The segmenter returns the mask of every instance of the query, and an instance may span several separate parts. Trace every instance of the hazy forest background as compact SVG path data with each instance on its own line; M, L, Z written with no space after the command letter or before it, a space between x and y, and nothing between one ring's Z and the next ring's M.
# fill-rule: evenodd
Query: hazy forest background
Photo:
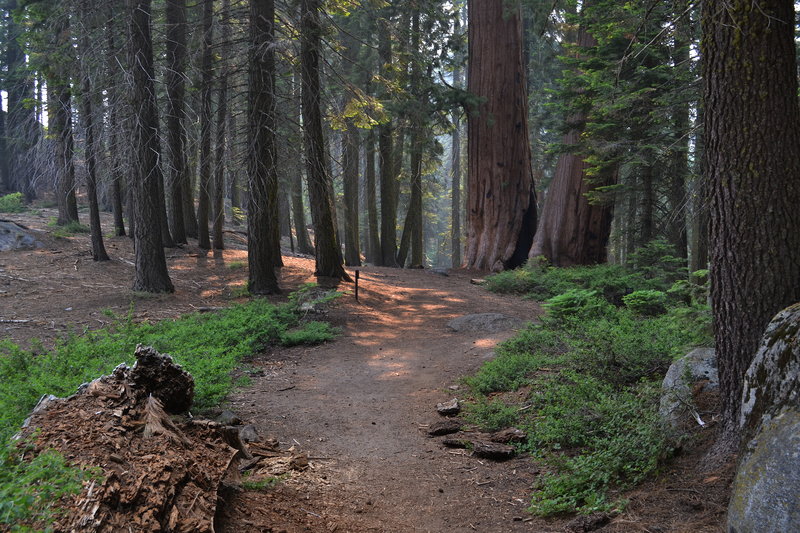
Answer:
M468 380L473 421L486 429L530 425L526 451L582 449L558 464L570 473L549 478L530 509L542 514L617 508L608 491L629 487L653 474L674 449L657 416L658 384L674 358L694 346L716 346L720 380L719 435L709 457L728 463L743 433L739 420L744 377L767 324L777 311L800 300L800 156L795 5L792 1L600 0L249 0L3 0L0 33L0 213L37 207L58 209L53 226L90 235L93 261L109 261L105 240L129 235L134 241L134 293L174 293L165 250L192 244L204 251L224 250L232 238L246 238L248 295L278 295L282 252L314 257L314 274L324 281L353 282L345 267L452 268L489 274L488 288L546 301L547 316L500 349L500 355ZM318 325L291 337L299 318L290 314L271 342L293 344L331 339L334 331ZM231 356L230 368L212 371L226 383L200 386L202 401L215 406L233 389L229 374L251 346ZM540 386L550 405L499 405L491 395ZM36 353L1 362L23 377ZM274 312L254 307L238 318L247 323ZM571 430L539 424L541 419L575 421ZM7 432L31 406L17 401ZM101 213L113 213L113 234L103 235ZM581 418L585 405L606 406L597 418ZM570 386L537 371L557 366ZM581 407L567 412L575 390L587 394ZM628 413L637 426L619 426L616 413ZM596 444L598 431L611 440Z

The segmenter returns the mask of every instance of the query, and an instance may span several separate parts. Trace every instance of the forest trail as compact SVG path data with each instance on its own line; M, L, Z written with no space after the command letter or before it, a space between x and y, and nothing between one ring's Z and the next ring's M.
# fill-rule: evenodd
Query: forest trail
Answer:
M276 437L283 447L292 446L309 454L314 471L325 478L323 483L304 488L311 497L303 507L310 519L331 530L343 519L345 530L398 532L403 531L554 531L562 528L541 523L534 529L525 511L536 472L530 460L516 459L501 464L470 457L465 450L449 450L425 434L428 425L441 419L435 409L436 403L458 396L461 391L448 389L493 355L493 347L513 333L455 332L446 326L451 319L470 313L499 312L530 322L540 311L533 301L494 295L470 283L469 273L455 271L446 276L429 271L366 267L361 270L360 303L350 293L340 298L329 318L344 331L340 338L323 346L277 351L251 363L265 373L231 398L231 410L258 427L261 434ZM235 531L245 524L238 523L223 530ZM290 522L282 526L291 532L296 525Z

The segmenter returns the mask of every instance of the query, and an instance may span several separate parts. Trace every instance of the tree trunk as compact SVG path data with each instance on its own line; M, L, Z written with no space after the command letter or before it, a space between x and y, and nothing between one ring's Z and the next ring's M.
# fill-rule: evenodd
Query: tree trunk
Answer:
M378 127L379 160L380 172L381 224L380 242L381 246L381 253L379 265L388 266L398 266L396 262L397 243L396 226L397 213L396 194L396 171L393 156L393 126L391 119ZM390 26L389 20L385 20L385 26L379 30L379 56L382 63L387 66L392 63L392 46ZM388 99L388 94L382 97Z
M95 141L96 137L92 104L92 93L89 58L90 51L89 32L93 26L88 19L91 13L88 0L81 0L80 13L82 20L82 30L80 39L81 71L81 115L85 132L85 158L87 173L87 194L88 198L92 249L92 256L94 261L106 261L110 259L104 247L97 195L97 146Z
M468 118L469 164L469 230L465 264L470 268L493 271L514 268L524 263L531 246L536 226L536 202L532 176L527 120L527 99L522 51L522 32L518 6L510 9L504 0L468 1L469 22L469 64L468 91L485 101L471 110Z
M135 197L135 204L132 216L135 220L134 226L135 260L135 278L133 290L158 293L175 291L168 274L159 221L159 182L162 178L159 157L158 121L155 95L152 42L151 37L151 0L127 0L130 21L128 42L132 85L128 91L134 120L131 142L132 148L132 192Z
M368 133L365 147L366 155L365 183L366 189L365 199L366 203L368 240L367 241L367 261L373 264L378 264L380 260L381 249L378 219L376 185L376 171L374 129L371 129Z
M200 142L199 187L197 216L198 230L198 247L205 249L210 249L211 245L208 226L209 220L211 180L212 166L211 139L212 129L212 89L213 79L212 60L213 28L212 24L213 14L213 0L203 0L203 15L202 22L203 34L200 103Z
M765 328L776 312L800 300L800 219L796 212L800 203L800 116L794 31L794 3L790 0L763 0L757 4L743 0L706 0L702 6L704 57L705 139L708 181L710 190L711 294L718 362L724 431L721 443L737 441L743 377L753 358Z
M170 205L170 226L174 240L178 243L187 243L187 239L184 215L184 187L186 180L186 136L184 127L185 113L185 92L186 48L186 9L185 0L166 0L166 62L165 81L167 96L166 102L167 142L170 165L169 193Z
M274 23L275 15L274 0L250 0L250 38L249 63L248 154L249 193L248 210L248 241L249 291L253 294L273 294L279 292L275 268L275 245L272 241L275 234L271 225L274 219L272 215L277 206L277 177L275 135L275 61L274 42L275 34Z
M223 234L224 212L224 191L227 136L226 127L227 118L228 80L229 61L227 54L230 44L230 29L229 22L230 0L223 0L220 18L221 36L220 66L217 115L216 138L216 156L214 177L213 214L213 249L224 249Z
M342 136L343 144L343 173L344 195L344 216L345 264L349 266L361 266L359 239L359 213L358 209L359 191L358 183L359 179L359 133L355 126L348 124L347 129Z
M24 32L13 16L8 16L4 22L7 38L4 43L5 49L4 63L6 68L3 86L7 96L6 135L6 147L8 154L9 175L12 189L23 193L28 201L32 201L36 197L32 159L35 145L40 136L41 126L36 117L36 109L28 104L35 96L34 88L26 63L26 55L21 46L18 37ZM18 0L6 0L5 11L10 14L18 9Z
M453 268L459 268L462 264L461 250L462 246L461 229L461 174L461 108L455 107L452 112L453 130L451 144L452 155L451 160L452 177L451 196L451 264ZM459 88L462 83L462 77L461 68L455 67L453 74L453 81L454 87ZM455 26L458 31L460 27L460 15L455 18Z
M316 243L316 268L315 275L351 281L343 267L341 253L336 237L335 218L327 165L320 107L319 50L322 29L319 20L320 0L301 0L301 50L300 54L302 89L302 112L306 158L307 178Z
M119 130L121 126L119 118L120 94L119 86L120 78L118 74L119 66L118 50L115 37L115 12L110 2L106 7L106 16L105 37L107 50L106 65L106 78L105 82L108 102L108 161L112 190L112 204L114 219L115 236L126 236L123 214L123 203L122 184L124 177L122 170L123 158L120 154L121 150Z
M9 193L13 191L13 185L11 179L9 160L10 155L8 150L7 143L6 116L6 112L2 108L2 102L0 102L0 187L4 193Z
M562 153L558 159L553 179L548 189L534 241L529 254L530 257L544 256L555 266L587 265L606 262L606 249L610 235L612 215L610 203L590 203L586 195L598 187L611 184L614 180L610 174L603 179L594 178L590 181L586 174L587 165L580 154ZM568 119L571 129L564 137L562 143L568 146L577 144L584 126L585 114L581 113ZM586 48L596 45L596 40L582 27L578 30L576 40L578 47Z

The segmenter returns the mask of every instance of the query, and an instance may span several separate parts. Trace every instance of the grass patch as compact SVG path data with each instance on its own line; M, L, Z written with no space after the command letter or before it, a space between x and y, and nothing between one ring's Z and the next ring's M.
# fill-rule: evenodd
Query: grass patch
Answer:
M516 271L505 272L489 278L489 289L501 292L523 292L545 301L546 315L539 324L531 325L498 347L496 358L484 364L478 372L464 380L472 397L466 404L467 419L489 431L516 425L529 436L519 447L544 462L551 471L542 477L532 497L531 511L540 515L608 510L625 506L617 494L653 474L671 453L669 436L658 415L660 382L673 359L693 346L712 345L709 308L705 305L707 286L702 272L688 278L681 264L660 241L634 255L634 267L611 265L557 269L536 262ZM497 393L522 389L529 391L510 405L496 398Z
M338 331L323 322L303 322L304 312L294 303L274 305L261 298L247 303L230 307L214 313L196 313L155 323L134 323L131 317L116 317L112 327L96 331L77 332L59 340L50 351L34 341L34 348L24 349L8 341L0 341L0 524L14 524L34 517L39 520L48 520L58 511L50 506L62 495L79 491L88 474L67 464L64 458L55 452L46 452L32 459L22 460L23 454L9 440L43 393L64 396L74 393L80 384L109 373L121 362L133 363L133 354L137 343L151 345L161 352L168 353L195 377L195 408L200 410L218 405L234 386L245 386L251 378L242 375L235 381L233 371L246 358L274 345L313 344L333 339Z
M16 213L23 212L25 208L23 201L23 194L19 192L0 196L0 213Z
M28 461L23 460L24 454L29 451L23 442L18 448L8 445L0 446L0 525L11 526L9 531L30 531L17 523L36 517L39 521L51 521L64 511L55 506L61 497L80 492L83 482L97 477L98 473L70 466L62 455L52 450L44 451Z
M264 478L255 480L256 479L251 479L251 476L248 472L242 482L242 489L250 491L266 491L272 489L289 476L287 474L276 476L268 476Z
M63 225L59 225L54 217L52 217L48 223L48 226L54 228L50 235L56 238L65 238L73 236L76 234L83 234L90 233L90 228L86 225L80 223L76 221L71 221Z
M234 270L241 269L247 266L247 263L243 261L232 261L228 263L227 262L226 267L229 269Z
M302 322L302 313L292 304L274 305L265 300L257 299L247 303L233 306L214 313L193 313L176 319L150 323L134 323L130 317L117 317L113 327L96 331L78 332L58 340L51 351L37 345L27 350L7 341L0 342L0 436L4 440L11 435L43 393L65 396L73 393L79 385L109 372L120 362L132 363L133 353L137 344L146 344L171 355L194 376L196 388L195 409L205 409L218 404L233 387L232 370L245 358L273 345L311 344L333 339L337 331L323 322Z

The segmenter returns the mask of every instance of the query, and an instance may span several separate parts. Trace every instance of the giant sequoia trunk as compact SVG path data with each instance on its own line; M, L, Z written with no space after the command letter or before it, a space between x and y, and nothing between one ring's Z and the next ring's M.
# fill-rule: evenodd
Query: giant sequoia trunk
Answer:
M800 111L798 107L794 27L794 4L792 0L763 0L757 3L746 0L705 0L702 13L705 93L705 141L710 194L711 292L723 413L727 439L735 441L744 374L752 360L764 329L778 311L800 300L800 217L797 212L800 201Z
M302 112L308 186L315 234L316 267L315 275L351 281L342 264L342 257L336 235L335 216L322 127L322 116L320 107L319 50L322 29L319 18L320 0L301 0L301 46Z
M612 178L600 180L595 178L590 182L586 174L587 165L580 154L564 153L559 156L553 180L548 189L539 224L529 257L545 256L554 266L567 266L593 264L605 262L607 245L611 228L611 207L607 204L590 203L587 194L599 186L611 184ZM585 116L581 113L569 119L572 129L563 138L563 144L569 146L577 144L584 125ZM577 43L579 47L596 46L596 41L581 27L578 32Z
M469 62L468 91L485 100L468 114L469 185L468 210L469 228L466 255L466 267L495 271L519 266L526 260L536 227L536 205L531 168L531 154L528 140L527 99L522 50L522 26L518 7L511 7L503 0L470 0L468 5L469 21Z
M249 291L253 294L270 294L279 292L274 266L279 261L275 256L276 245L273 241L276 234L273 213L277 206L277 178L275 136L275 102L274 87L275 83L274 26L275 13L274 0L251 0L250 7L248 141L248 175L249 179L248 226L248 245Z
M132 290L150 292L174 292L174 287L168 275L160 225L159 198L159 183L162 179L159 158L158 122L155 95L152 42L151 37L151 0L126 0L130 19L128 42L132 85L129 91L131 110L134 120L131 142L132 163L131 168L131 178L134 207L132 211L135 249L135 279Z
M396 181L397 177L393 155L393 129L392 121L390 120L378 127L379 160L380 176L380 241L381 249L380 260L377 264L385 266L397 266L396 261L397 244L396 225L397 220ZM388 67L392 62L392 51L391 30L389 22L386 19L384 27L379 29L379 39L378 50L381 62ZM388 95L381 96L388 99Z

